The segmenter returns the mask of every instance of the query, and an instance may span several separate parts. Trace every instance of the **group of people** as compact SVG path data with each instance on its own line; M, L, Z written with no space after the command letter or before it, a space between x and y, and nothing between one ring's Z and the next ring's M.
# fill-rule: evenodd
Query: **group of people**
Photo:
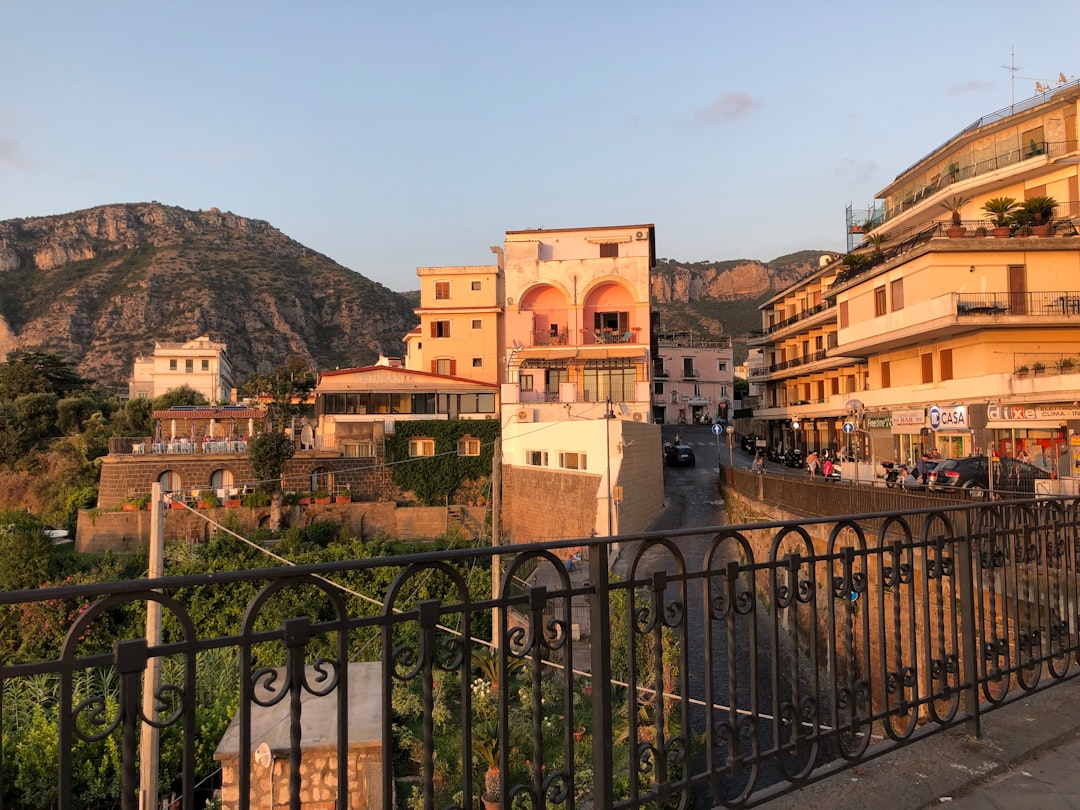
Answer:
M815 478L819 471L824 476L827 481L832 479L834 471L835 463L830 452L826 451L821 457L816 451L813 451L807 456L806 463L810 478Z

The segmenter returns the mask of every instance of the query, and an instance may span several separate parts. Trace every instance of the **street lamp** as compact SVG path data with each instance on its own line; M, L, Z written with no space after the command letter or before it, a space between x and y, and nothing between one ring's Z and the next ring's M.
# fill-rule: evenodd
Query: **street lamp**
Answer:
M613 409L612 402L609 395L606 405L606 410L603 417L605 421L607 490L607 534L609 537L613 535L613 526L614 522L613 509L613 488L611 478L611 457L610 428L611 420L615 419L615 414Z

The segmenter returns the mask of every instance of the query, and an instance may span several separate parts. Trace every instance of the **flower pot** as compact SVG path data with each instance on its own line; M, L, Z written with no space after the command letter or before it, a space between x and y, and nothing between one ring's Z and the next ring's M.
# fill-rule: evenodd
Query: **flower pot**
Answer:
M320 505L328 505L332 502L332 498L329 496L324 497L316 497L314 500L315 504Z
M311 505L311 500L310 496L307 496L298 498L298 505Z
M197 502L197 508L202 509L210 509L216 505L211 502L201 500Z
M962 226L951 226L946 229L947 238L963 238L966 234L966 229Z
M481 797L481 800L484 810L500 810L502 805L497 801L493 801L489 799Z
M351 495L346 495L340 494L335 496L335 503L351 503Z
M186 503L182 501L177 501L175 500L171 502L170 507L171 509L182 510L187 508Z
M1007 226L999 226L991 229L991 232L994 238L1011 238L1011 228Z
M1051 235L1051 227L1048 223L1043 225L1035 225L1031 226L1031 235L1035 237L1047 237Z
M225 506L231 508L236 508L242 505L242 499L226 499Z
M141 510L139 504L130 503L124 503L122 506L122 510L126 512L137 511Z
M580 726L575 729L573 733L574 739L579 741L583 739L585 735L586 731L584 726Z

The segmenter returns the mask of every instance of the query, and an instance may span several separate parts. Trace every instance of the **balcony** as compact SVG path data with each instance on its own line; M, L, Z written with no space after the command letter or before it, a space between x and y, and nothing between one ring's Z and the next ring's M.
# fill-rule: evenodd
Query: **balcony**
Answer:
M196 810L219 788L224 808L255 806L272 792L278 804L391 807L391 795L409 796L416 806L473 808L483 791L501 787L501 806L635 808L675 804L754 806L961 724L1071 678L1080 646L1072 562L1080 551L1075 514L1054 500L970 506L923 502L910 511L682 530L667 533L425 553L0 593L0 609L14 616L47 615L56 625L33 626L40 654L2 657L5 801L17 807L26 784L55 788L55 807L68 810L88 794L91 774L100 800L133 810L138 804L139 735L152 721L161 733L159 793L176 793L176 807ZM819 504L832 500L836 486L728 471L725 484ZM165 639L148 641L136 621L152 603L165 611ZM496 558L503 584L493 596L465 581ZM151 662L161 665L161 681L140 711ZM608 573L616 542L623 550L617 578ZM492 651L487 640L493 612L499 645ZM223 773L205 760L216 747Z
M975 325L999 328L1029 328L1033 325L1060 326L1080 326L1080 291L950 293L908 306L839 330L837 347L831 351L833 356L852 356L861 357L907 344L916 340L938 339L969 330Z

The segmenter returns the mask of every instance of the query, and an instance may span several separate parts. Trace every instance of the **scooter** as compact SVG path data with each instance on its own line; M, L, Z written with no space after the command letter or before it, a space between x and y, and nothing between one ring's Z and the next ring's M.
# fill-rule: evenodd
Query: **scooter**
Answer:
M902 486L902 483L909 473L905 464L897 464L891 461L882 461L881 464L886 471L885 476L885 483L888 488L894 488L898 486Z

